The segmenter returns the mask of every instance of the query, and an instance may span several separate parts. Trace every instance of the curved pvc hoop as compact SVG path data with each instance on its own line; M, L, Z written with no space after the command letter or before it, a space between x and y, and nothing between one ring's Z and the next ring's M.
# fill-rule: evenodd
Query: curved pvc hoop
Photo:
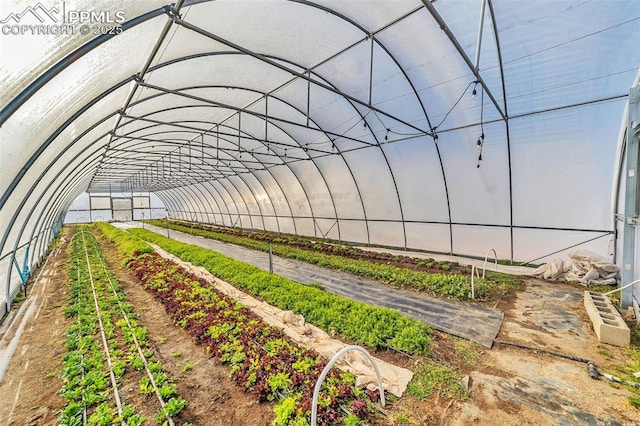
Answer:
M498 263L497 254L495 249L491 248L487 253L484 261L483 268L482 279L485 279L485 274L487 261L490 253L492 252L494 253L495 263L495 270L497 273L498 269Z
M71 238L69 244L71 244L76 236L86 233L90 234L96 241L98 241L97 238L91 231L87 230L77 230Z
M363 353L368 359L375 371L377 377L381 403L384 408L385 404L385 400L384 391L379 370L374 360L368 352L362 347L355 345L350 345L345 347L338 352L333 357L325 367L319 377L314 389L312 403L311 426L317 426L317 413L318 399L321 386L331 368L339 358L347 352L354 350Z

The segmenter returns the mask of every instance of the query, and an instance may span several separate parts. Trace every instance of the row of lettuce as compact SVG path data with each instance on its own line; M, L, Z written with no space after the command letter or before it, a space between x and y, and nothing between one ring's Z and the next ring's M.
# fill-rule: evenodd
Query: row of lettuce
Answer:
M251 265L230 258L214 251L170 239L150 231L138 228L131 228L127 233L113 228L110 232L111 238L118 239L137 237L155 244L183 260L205 268L211 273L248 293L284 310L290 310L297 314L303 315L307 321L319 327L327 332L372 348L389 348L412 354L427 354L433 331L424 323L404 316L395 310L372 306L329 293L318 288L301 284L281 276L269 273Z
M125 258L126 265L133 270L145 288L164 304L166 310L176 324L186 329L198 344L203 345L215 357L230 367L230 376L243 390L256 396L259 401L276 401L274 425L308 425L313 388L326 363L315 351L302 348L288 339L280 329L270 326L250 310L218 291L208 282L190 273L175 263L151 252L151 247L131 234L148 239L181 257L189 258L190 247L171 247L172 240L155 239L153 233L132 230L128 233L102 223L100 227L106 237L116 245ZM357 389L353 375L333 369L328 375L319 398L318 424L342 424L356 425L376 411L373 401L378 397L376 393ZM216 263L221 269L235 271L236 281L228 280L241 287L237 281L243 281L242 272L251 283L271 276L260 271L258 275L246 274L245 264L217 257L209 251L196 253L207 261L207 268ZM292 282L271 283L275 287L280 286L280 292L292 291L292 283L300 287L298 294L304 298L303 289L318 291ZM425 325L419 329L424 333L423 346L418 353L425 353L430 339L430 331ZM340 328L339 322L328 318L326 323L333 323ZM392 340L387 336L377 338L380 342ZM326 307L318 305L322 312L326 315Z
M303 261L323 267L335 269L376 280L400 288L407 288L419 291L424 291L433 295L453 298L459 300L472 300L471 284L469 275L445 273L432 273L394 266L389 264L379 263L364 259L354 259L320 251L295 247L283 243L271 242L272 253L279 256ZM187 226L179 223L155 220L145 221L158 226L168 226L172 229L265 252L269 249L269 242L244 236L233 235L225 232L219 232L212 228L204 229L193 226ZM495 299L511 288L516 287L520 284L519 280L509 275L491 272L486 275L487 279L476 279L475 284L475 300L481 300Z
M175 416L186 406L186 401L177 395L177 390L161 364L155 360L154 354L147 341L147 330L138 324L133 308L127 301L115 278L105 265L104 259L94 238L85 228L76 234L69 249L70 262L69 273L71 286L68 306L64 315L71 320L66 332L65 344L68 352L63 359L63 367L60 374L63 385L60 393L67 402L58 422L62 425L109 425L122 422L131 426L143 424L147 419L144 413L153 413L153 419L158 423L162 423ZM132 396L128 401L120 390L126 388L138 388L141 395L156 393L162 398L162 403L152 398L142 407L136 405ZM175 419L175 424L189 425L188 422Z

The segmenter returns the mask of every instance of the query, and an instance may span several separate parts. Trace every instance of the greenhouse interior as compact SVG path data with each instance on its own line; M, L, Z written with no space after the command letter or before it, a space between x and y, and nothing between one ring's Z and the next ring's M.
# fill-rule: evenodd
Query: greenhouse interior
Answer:
M640 183L640 2L633 0L175 0L1 0L0 13L0 417L6 425L522 425L640 425L640 241Z

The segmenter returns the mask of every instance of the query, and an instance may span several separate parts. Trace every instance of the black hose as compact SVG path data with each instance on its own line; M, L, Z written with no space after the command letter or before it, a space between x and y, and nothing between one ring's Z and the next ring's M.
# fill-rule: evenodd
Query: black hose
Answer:
M587 364L588 373L591 378L597 381L602 374L597 370L595 363L591 360L584 358L576 356L569 355L557 352L544 349L536 348L524 345L518 343L505 341L501 340L495 340L494 343L503 345L516 347L537 352L541 352L566 359Z

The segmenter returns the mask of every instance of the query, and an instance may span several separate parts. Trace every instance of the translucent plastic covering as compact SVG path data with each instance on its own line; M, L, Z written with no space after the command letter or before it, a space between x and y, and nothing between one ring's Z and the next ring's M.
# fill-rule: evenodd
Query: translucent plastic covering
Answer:
M0 188L1 278L7 282L6 297L17 288L14 265L30 246L28 263L38 262L73 201L83 193L155 193L172 218L330 238L346 241L481 256L494 247L502 258L540 261L578 244L609 255L615 220L611 203L619 163L616 154L625 105L640 63L640 2L621 0L594 2L543 0L517 3L505 0L429 1L309 1L305 0L219 1L43 1L12 1L1 2L0 131Z

